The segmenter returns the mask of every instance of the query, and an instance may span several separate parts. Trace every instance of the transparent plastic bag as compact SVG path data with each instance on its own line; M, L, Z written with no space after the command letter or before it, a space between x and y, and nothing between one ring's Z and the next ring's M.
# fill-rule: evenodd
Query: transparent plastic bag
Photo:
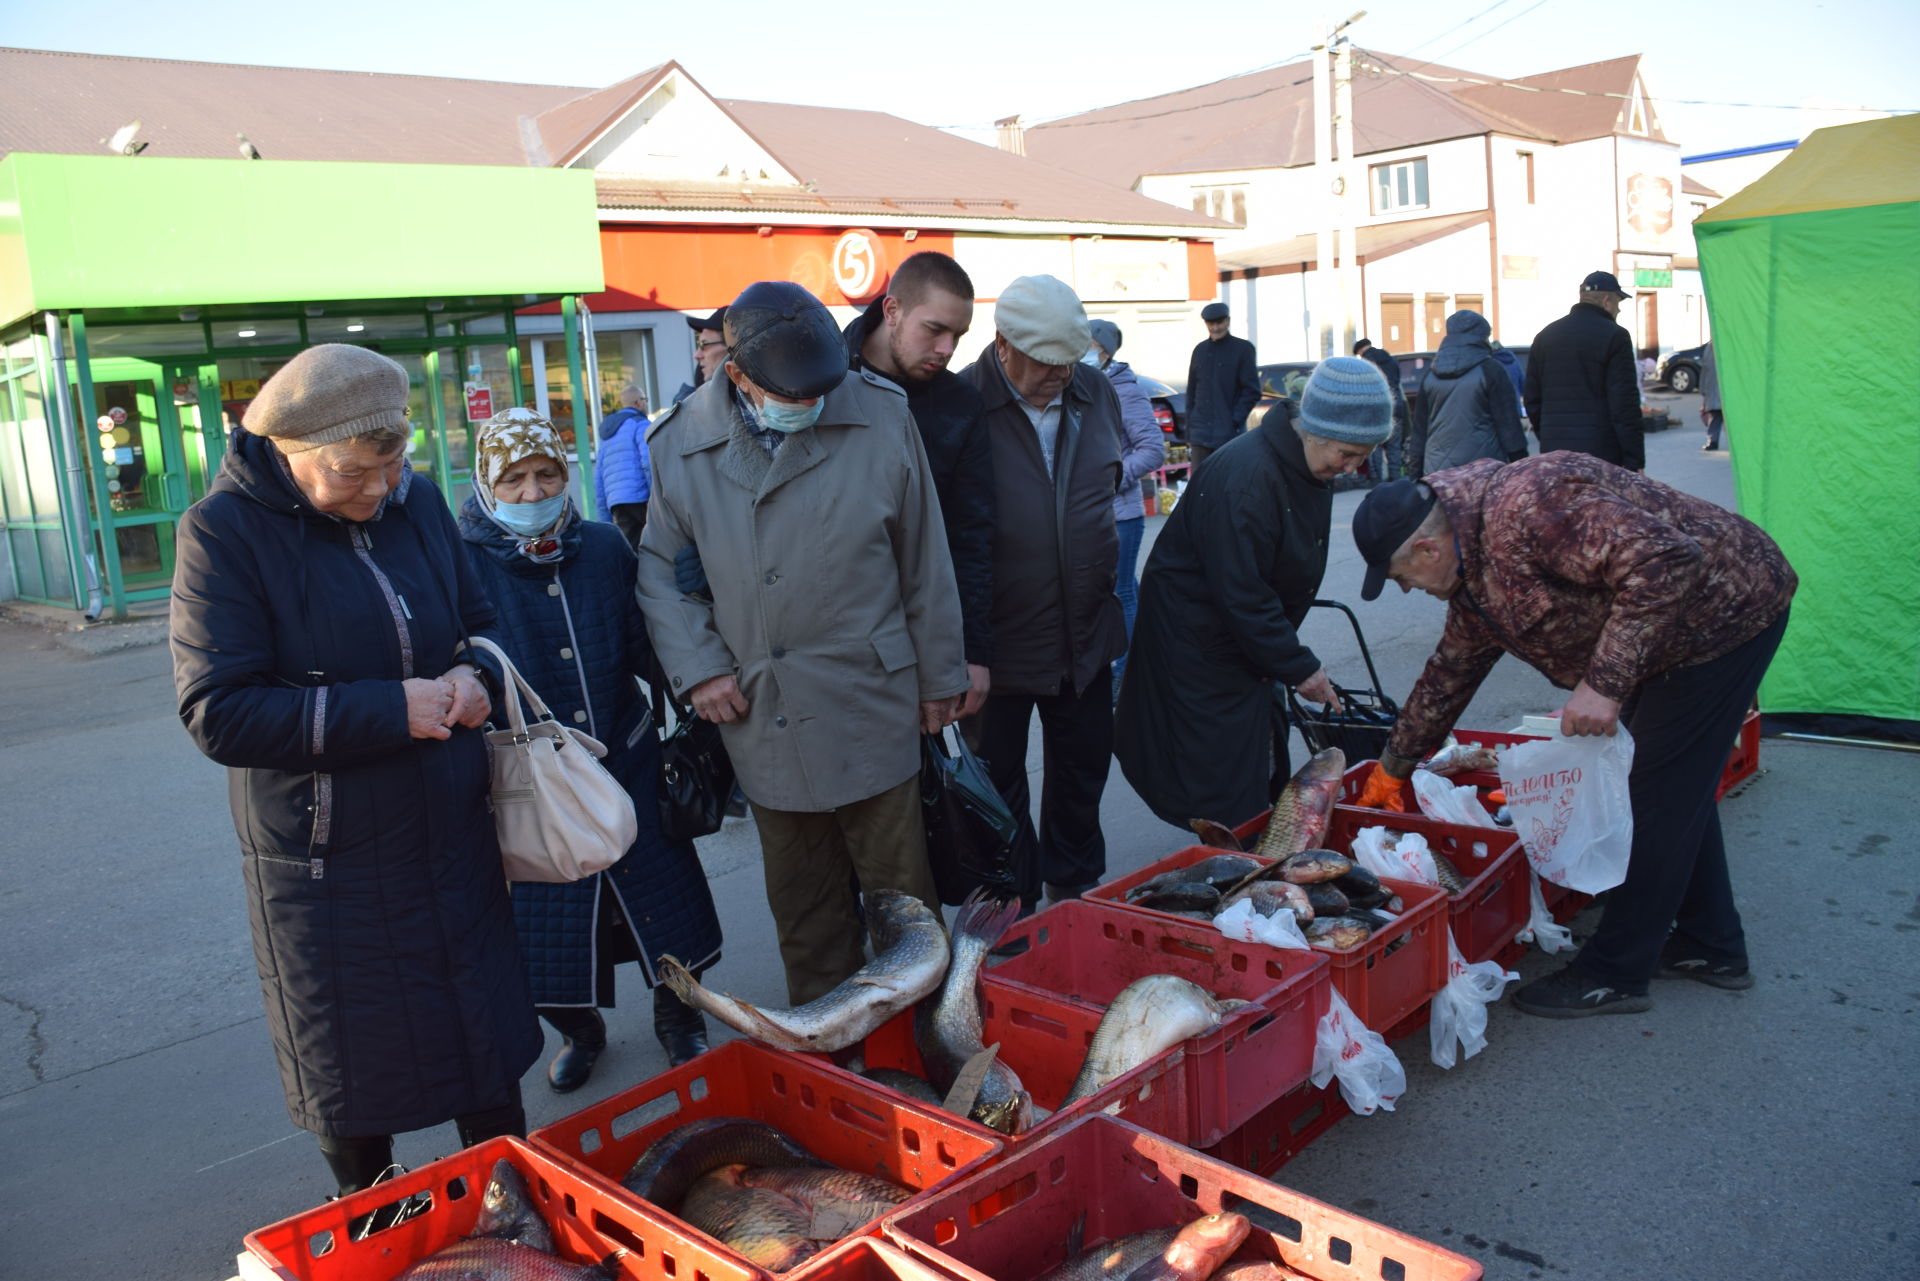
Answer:
M1401 832L1382 826L1361 829L1354 836L1351 847L1354 859L1375 876L1417 881L1426 885L1438 887L1440 883L1429 845L1424 836L1418 833Z
M1499 769L1508 808L1533 868L1544 878L1582 893L1598 894L1624 881L1633 838L1633 816L1628 782L1634 755L1634 741L1623 724L1613 736L1567 736L1520 743L1503 753Z
M1451 823L1475 826L1498 827L1493 818L1479 802L1477 789L1470 785L1457 785L1438 775L1423 769L1415 769L1411 779L1417 802L1422 812L1429 817Z
M1255 942L1271 946L1299 950L1309 950L1310 946L1292 913L1284 912L1264 917L1256 911L1250 901L1242 899L1214 917L1214 925L1224 936L1245 942Z
M1515 936L1520 943L1533 943L1549 955L1574 948L1571 931L1567 926L1557 923L1545 903L1538 874L1529 866L1529 875L1531 906L1529 924Z
M1430 1052L1433 1063L1448 1070L1455 1066L1457 1051L1465 1052L1459 1057L1471 1058L1486 1046L1487 1006L1499 1000L1506 983L1516 981L1521 977L1492 960L1468 964L1448 932L1449 980L1433 998L1430 1015Z
M1316 1088L1323 1088L1337 1076L1343 1097L1356 1115L1369 1115L1378 1109L1393 1110L1395 1101L1407 1090L1404 1068L1384 1038L1366 1027L1336 990L1331 993L1330 1008L1317 1025L1311 1081Z

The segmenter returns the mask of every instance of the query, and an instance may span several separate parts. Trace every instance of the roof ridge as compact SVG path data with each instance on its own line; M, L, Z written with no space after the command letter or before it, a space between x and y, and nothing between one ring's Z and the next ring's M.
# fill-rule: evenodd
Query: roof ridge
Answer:
M192 66L257 71L280 71L322 75L366 76L390 80L430 81L503 87L574 90L584 94L596 91L580 86L536 82L506 81L465 77L432 76L403 72L366 71L340 68L301 67L278 64L224 62L196 59L161 58L144 55L120 55L71 50L38 49L16 46L0 46L0 54L17 53L51 57L145 63L178 66Z
M1207 82L1137 99L1128 100L1058 117L1025 127L1030 131L1045 129L1105 112L1152 103L1259 76L1267 75L1304 64L1305 57L1262 67ZM1223 104L1211 103L1200 103L1179 110L1200 110ZM1125 119L1097 123L1127 123ZM1284 84L1278 88L1291 87Z

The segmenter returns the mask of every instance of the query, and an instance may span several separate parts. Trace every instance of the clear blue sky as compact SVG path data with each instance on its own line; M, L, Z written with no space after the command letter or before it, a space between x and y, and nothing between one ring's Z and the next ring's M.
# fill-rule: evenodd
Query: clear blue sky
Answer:
M880 109L928 124L981 126L1016 111L1033 120L1175 90L1289 59L1305 51L1314 15L1347 16L1338 4L1226 0L1208 4L1114 0L1072 5L914 5L678 0L568 0L534 3L339 0L299 5L239 0L165 4L124 0L0 0L0 44L114 54L601 86L661 61L676 59L716 96ZM1388 53L1407 53L1494 76L1519 76L1640 52L1657 98L1792 105L1811 97L1849 106L1920 109L1914 51L1920 48L1920 4L1910 0L1634 0L1424 0L1383 0L1354 29L1357 44ZM1668 133L1690 153L1797 137L1805 127L1798 112L1695 106L1669 101L1660 107Z

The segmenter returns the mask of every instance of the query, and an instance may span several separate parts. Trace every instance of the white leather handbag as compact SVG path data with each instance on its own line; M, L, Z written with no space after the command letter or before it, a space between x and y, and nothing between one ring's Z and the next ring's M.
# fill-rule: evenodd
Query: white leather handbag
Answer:
M498 645L483 637L471 642L498 657L507 677L503 699L507 726L486 731L491 761L491 798L506 880L565 884L608 869L628 851L637 835L637 819L630 795L599 762L607 749L593 737L560 723Z

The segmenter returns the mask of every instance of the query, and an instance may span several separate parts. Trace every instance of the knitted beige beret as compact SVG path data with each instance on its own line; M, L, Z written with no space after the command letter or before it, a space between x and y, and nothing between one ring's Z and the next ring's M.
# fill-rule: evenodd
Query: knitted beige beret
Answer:
M382 427L406 432L409 379L404 367L376 352L348 344L323 344L303 350L269 379L245 412L242 425L248 432L274 440L283 451L296 452L346 440Z

